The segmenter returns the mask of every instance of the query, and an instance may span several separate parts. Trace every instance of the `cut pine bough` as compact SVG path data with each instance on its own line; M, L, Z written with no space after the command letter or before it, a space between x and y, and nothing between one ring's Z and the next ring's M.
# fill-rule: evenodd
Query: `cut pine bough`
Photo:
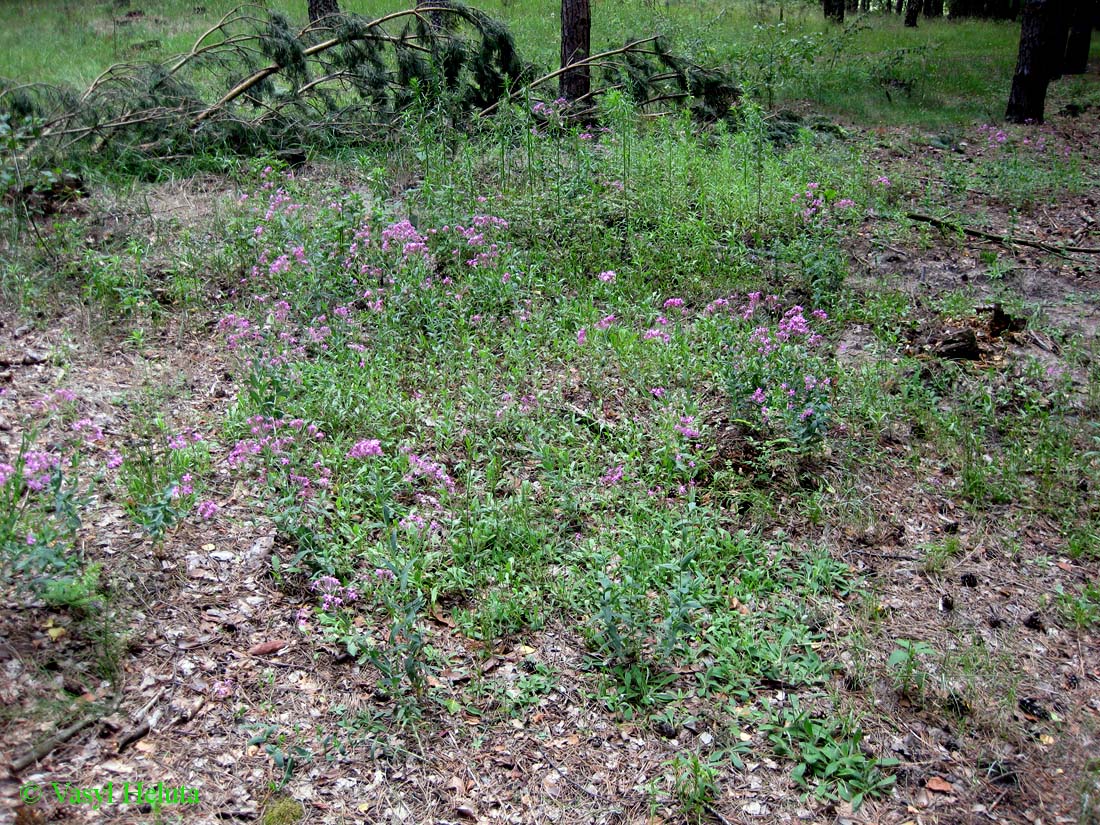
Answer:
M911 220L930 224L938 228L995 242L1007 247L1018 246L1025 246L1064 256L1071 254L1100 254L1100 247L1064 246L1049 243L1035 239L1023 238L993 233L988 231L965 226L959 223L916 212L906 212L905 217Z

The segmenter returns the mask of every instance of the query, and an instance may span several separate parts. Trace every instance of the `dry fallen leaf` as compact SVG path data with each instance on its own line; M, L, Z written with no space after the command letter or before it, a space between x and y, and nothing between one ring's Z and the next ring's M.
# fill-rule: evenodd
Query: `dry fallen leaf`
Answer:
M436 622L449 628L453 628L456 626L454 620L444 614L438 605L434 605L430 611L430 615Z
M952 784L943 778L936 776L931 776L926 783L926 787L931 791L941 793L954 793L955 790Z
M274 653L284 648L288 643L283 640L272 640L259 643L248 649L247 654L254 656L260 656Z

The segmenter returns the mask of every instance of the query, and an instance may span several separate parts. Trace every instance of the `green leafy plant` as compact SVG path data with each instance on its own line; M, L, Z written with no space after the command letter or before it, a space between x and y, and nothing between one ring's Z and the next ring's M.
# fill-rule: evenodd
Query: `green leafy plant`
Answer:
M905 639L898 639L896 649L888 656L887 665L894 674L895 686L901 695L909 695L915 692L919 693L923 690L928 679L928 674L921 662L921 657L933 655L936 650L924 642Z
M693 752L677 754L666 766L672 771L673 791L685 816L690 820L696 822L710 821L712 817L710 810L715 801L719 789L718 782L719 768L709 760L703 759Z
M815 798L822 800L840 798L850 803L857 810L866 798L884 794L894 785L894 777L884 773L883 769L898 764L895 759L877 759L865 753L861 745L862 733L852 717L819 719L801 708L797 698L792 696L788 706L773 712L762 728L777 754L795 761L792 777L799 785L812 791Z

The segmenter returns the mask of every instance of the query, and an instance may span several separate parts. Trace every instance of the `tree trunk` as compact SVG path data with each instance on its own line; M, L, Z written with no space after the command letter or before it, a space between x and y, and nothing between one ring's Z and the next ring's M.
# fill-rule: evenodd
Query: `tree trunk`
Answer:
M907 27L917 27L918 16L924 0L907 0L904 24Z
M843 23L845 16L845 5L844 0L823 0L823 11L826 20L838 23Z
M590 38L591 20L589 0L561 0L561 68L590 57ZM591 73L589 65L570 70L560 76L560 95L568 100L574 100L589 93L591 86Z
M308 0L308 12L310 25L313 25L323 18L332 15L336 15L341 14L338 5L338 0Z
M1071 10L1064 1L1055 4L1050 41L1050 50L1047 55L1049 78L1052 81L1060 79L1063 75L1064 62L1068 44Z
M1091 34L1094 18L1100 8L1100 4L1095 0L1077 0L1071 8L1070 28L1063 68L1064 74L1081 74L1086 72L1091 43Z
M976 16L978 9L974 0L950 0L950 16L952 19L965 18Z
M897 0L896 4L896 8L894 10L895 14L901 15L904 7L905 0Z
M924 0L923 7L921 12L924 17L929 19L934 18L942 18L944 11L944 0Z
M1057 52L1059 64L1065 50L1065 40L1061 41L1060 46L1056 39L1058 0L1027 0L1024 4L1018 58L1005 117L1007 121L1017 123L1032 122L1041 123L1043 119L1047 89L1051 76L1052 52Z

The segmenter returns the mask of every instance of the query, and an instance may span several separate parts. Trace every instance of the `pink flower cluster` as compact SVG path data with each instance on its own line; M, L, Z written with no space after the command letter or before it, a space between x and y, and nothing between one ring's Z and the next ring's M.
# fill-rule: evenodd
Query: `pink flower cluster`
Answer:
M382 451L379 440L375 439L369 440L361 440L355 443L347 453L347 457L355 459L361 459L374 456L382 456Z
M219 322L218 327L219 332L227 333L226 342L229 349L233 350L237 349L242 341L258 340L262 337L262 333L248 318L231 313L222 318Z
M600 483L606 486L612 486L618 484L623 478L625 471L625 465L618 465L610 468L600 479Z
M23 476L24 482L29 489L39 492L46 488L52 476L53 470L60 466L60 457L44 451L27 451L24 456Z
M314 424L307 425L302 419L286 420L257 415L248 420L254 438L238 440L227 458L227 463L231 466L238 466L246 462L249 457L261 455L265 452L279 457L279 463L285 466L290 464L290 458L283 454L289 446L293 444L301 437L319 441L325 439L325 434Z
M694 428L694 416L682 416L680 422L674 429L687 439L698 439L701 435L700 431Z
M402 478L406 482L413 482L418 478L423 477L441 484L448 492L453 494L457 487L447 472L445 465L433 461L425 456L415 454L408 448L402 448L402 452L406 453L409 464L409 472Z
M71 429L82 436L83 440L87 444L103 440L104 435L102 429L89 418L83 418L71 424Z
M311 583L310 589L320 594L322 611L328 612L359 600L359 594L356 588L343 586L337 578L330 576L324 576Z
M421 235L408 219L403 219L384 228L381 234L382 240L381 247L383 251L388 251L393 247L400 245L402 257L406 260L417 255L427 260L429 255L425 237Z
M725 298L718 298L708 304L704 309L704 315L712 315L721 310L737 314L742 320L749 320L760 310L774 310L780 306L779 296L773 294L765 297L758 290L747 294L748 302L737 307L736 295L731 295Z

